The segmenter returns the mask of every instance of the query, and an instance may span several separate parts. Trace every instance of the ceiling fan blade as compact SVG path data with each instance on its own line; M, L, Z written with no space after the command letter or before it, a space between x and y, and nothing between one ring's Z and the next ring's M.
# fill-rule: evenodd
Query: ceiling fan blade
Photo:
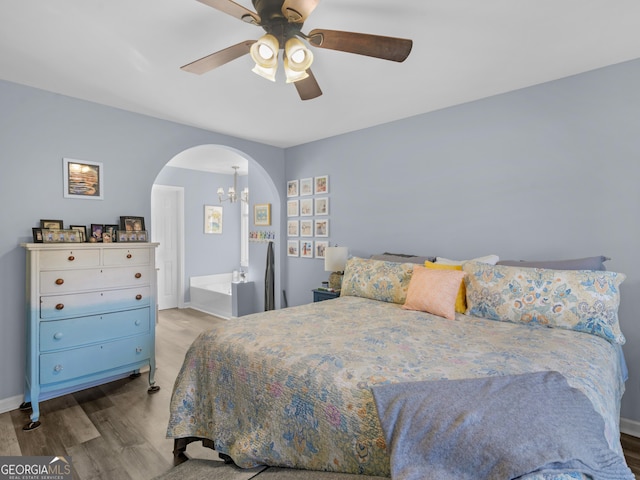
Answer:
M197 1L244 21L250 23L257 25L261 25L261 19L259 15L234 2L231 0L197 0Z
M322 92L311 70L309 68L306 73L310 76L305 79L294 82L296 88L301 99L302 100L308 100L316 98L322 95Z
M315 29L310 32L307 38L310 43L316 47L329 49L369 56L399 62L403 62L408 56L412 48L412 40L399 38L333 30Z
M205 73L249 53L251 45L256 42L254 40L247 40L199 59L195 61L180 67L183 70L200 75Z
M311 13L316 7L320 0L285 0L282 7L282 12L289 22L300 23L304 22Z

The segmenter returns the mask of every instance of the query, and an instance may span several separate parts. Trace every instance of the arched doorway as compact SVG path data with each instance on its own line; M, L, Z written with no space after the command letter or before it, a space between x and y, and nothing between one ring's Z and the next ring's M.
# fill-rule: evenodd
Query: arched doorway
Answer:
M189 280L192 276L216 274L240 269L241 245L242 234L241 229L241 202L220 202L217 193L218 188L223 188L226 192L233 183L234 166L238 166L238 190L249 187L249 205L269 201L274 206L273 224L270 230L279 231L279 194L271 178L259 163L241 151L222 145L198 145L181 152L168 162L156 178L152 192L152 239L160 243L157 261L160 308L189 307ZM257 312L263 307L264 269L261 249L254 245L248 245L249 258L248 267L242 267L247 273L248 279L255 283L254 302ZM203 228L203 213L205 206L219 206L223 211L223 227L220 235L206 235ZM160 214L155 206L158 195L164 203ZM276 284L279 292L280 275L277 267ZM158 229L163 230L165 238L158 238ZM165 294L170 303L163 303L162 298ZM275 258L278 266L281 259Z

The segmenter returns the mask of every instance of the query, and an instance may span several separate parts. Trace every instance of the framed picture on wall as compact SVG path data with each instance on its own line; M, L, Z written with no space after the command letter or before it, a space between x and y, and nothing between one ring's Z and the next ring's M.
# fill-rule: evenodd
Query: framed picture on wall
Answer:
M325 194L329 193L329 179L328 175L319 176L315 177L314 188L314 192L316 195L321 194Z
M306 178L300 180L300 195L302 196L306 196L313 195L314 190L313 185L313 178Z
M103 164L99 162L93 162L82 160L76 160L67 158L63 158L64 197L69 198L103 200L103 179L104 173L103 168Z
M300 200L300 216L313 216L313 198L306 198Z
M314 252L313 245L313 241L310 240L300 241L300 256L303 258L313 258Z
M297 217L299 214L299 201L297 200L289 200L287 203L287 216L290 217Z
M223 218L223 206L216 206L204 205L204 234L222 234Z
M314 230L313 227L313 220L309 219L305 220L300 220L300 236L303 237L313 237Z
M287 236L291 237L295 237L299 236L299 224L298 220L289 220L287 223Z
M324 259L325 257L326 248L330 245L328 241L316 241L315 244L315 258L317 258Z
M329 197L321 197L315 199L315 215L318 216L328 215L329 213Z
M299 189L299 184L298 180L291 180L287 182L287 197L297 197L299 194L298 187Z
M291 257L298 257L299 255L299 242L296 240L288 240L287 243L287 255Z
M329 223L328 219L319 219L315 220L315 236L318 237L328 237L329 235Z
M258 204L254 205L254 225L259 226L271 226L271 203L265 204Z

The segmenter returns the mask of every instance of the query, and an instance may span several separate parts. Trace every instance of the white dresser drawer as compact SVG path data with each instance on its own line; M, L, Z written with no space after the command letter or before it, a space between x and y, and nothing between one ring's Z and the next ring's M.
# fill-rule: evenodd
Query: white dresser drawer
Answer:
M59 294L125 286L147 285L151 284L151 271L149 266L142 265L119 268L115 267L79 270L64 270L40 271L40 290L42 294Z
M109 290L75 294L43 296L40 299L40 319L56 319L91 315L115 311L126 310L150 305L150 286L137 287L117 290Z
M110 249L105 249L103 253L103 264L106 266L142 265L149 265L151 262L151 255L153 252L147 248L112 248Z
M40 369L40 384L47 384L66 381L124 366L148 359L152 354L151 350L153 343L150 335L142 335L134 337L51 353L44 353L40 355L39 363Z
M150 307L138 309L71 319L51 321L44 321L40 323L40 350L43 352L68 348L116 339L122 337L144 334L148 333L150 329Z
M39 255L41 269L79 268L83 267L100 266L100 251L96 249L92 250L88 249L76 249L70 248L68 249L41 251Z

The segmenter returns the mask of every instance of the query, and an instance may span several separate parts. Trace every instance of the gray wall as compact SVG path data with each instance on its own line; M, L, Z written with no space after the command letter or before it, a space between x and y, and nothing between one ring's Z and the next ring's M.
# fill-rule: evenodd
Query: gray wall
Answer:
M619 318L628 343L623 348L631 371L622 411L623 416L640 422L640 258L638 251L640 225L640 61L635 61L416 117L288 149L286 153L286 180L329 174L330 180L330 243L349 247L351 255L364 256L389 251L463 259L494 253L505 259L551 259L574 258L603 254L612 258L607 264L607 269L626 273ZM321 261L287 257L288 276L285 286L291 305L310 302L312 289L328 278Z
M19 243L31 241L31 229L39 224L39 219L62 219L65 224L117 223L120 215L144 216L150 230L150 198L152 185L164 165L177 154L191 147L206 144L225 145L248 158L255 179L249 183L261 203L274 203L274 219L279 220L280 197L284 195L284 152L280 149L58 95L0 80L0 222L5 227L0 230L0 307L0 411L17 407L16 399L23 394L24 374L24 350L25 254ZM104 166L104 201L64 199L62 189L62 157L102 162ZM259 278L264 275L264 264L250 265L250 275Z

